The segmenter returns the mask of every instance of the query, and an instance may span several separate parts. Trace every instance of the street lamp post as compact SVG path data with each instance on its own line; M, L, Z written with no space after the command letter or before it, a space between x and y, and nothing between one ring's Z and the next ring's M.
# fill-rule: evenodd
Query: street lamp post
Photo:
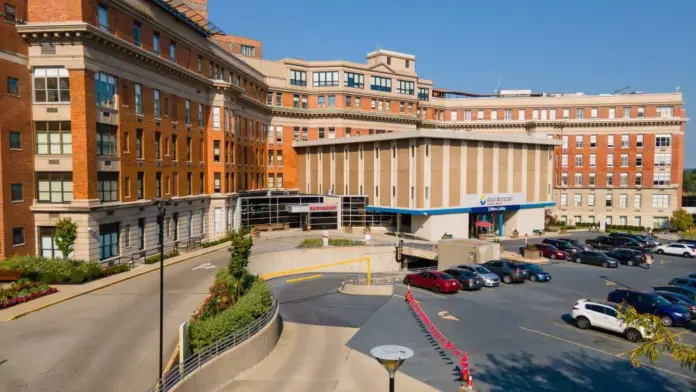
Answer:
M171 204L171 198L167 197L163 198L154 198L152 201L153 205L157 206L158 210L159 229L160 257L160 285L159 328L159 367L158 380L160 380L163 374L163 323L164 313L163 309L164 303L164 276L163 272L164 250L164 218L166 214L166 207Z
M394 345L385 345L374 347L371 351L371 355L386 368L389 374L389 392L395 392L395 375L400 366L404 363L405 360L413 356L413 351L410 349L402 346Z

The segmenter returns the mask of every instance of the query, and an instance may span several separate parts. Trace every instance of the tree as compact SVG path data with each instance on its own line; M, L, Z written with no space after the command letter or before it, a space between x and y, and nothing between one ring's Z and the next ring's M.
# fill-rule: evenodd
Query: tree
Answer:
M685 169L683 172L683 192L689 193L696 192L696 170L692 169Z
M668 354L680 363L682 367L696 371L696 347L683 343L680 337L662 324L660 317L648 314L640 314L632 307L624 303L619 306L618 313L618 318L628 325L642 328L650 338L643 341L641 345L634 349L631 353L630 359L634 367L639 367L641 357L647 357L653 365L662 355Z
M61 252L64 259L68 259L74 250L74 244L77 237L77 224L69 218L64 218L57 222L55 230L55 238L56 246Z
M693 219L692 215L682 208L680 208L673 211L672 218L672 222L674 227L679 231L685 231L689 229L689 228L693 226Z
M246 269L248 265L253 243L252 237L247 230L241 229L231 233L231 249L230 247L231 256L228 268L230 275L233 279L234 283L235 298L239 298L242 291L245 277L248 273Z

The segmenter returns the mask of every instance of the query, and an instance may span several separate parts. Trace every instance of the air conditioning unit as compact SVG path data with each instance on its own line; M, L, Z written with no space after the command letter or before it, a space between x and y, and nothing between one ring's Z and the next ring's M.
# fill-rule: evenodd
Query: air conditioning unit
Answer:
M112 117L110 112L102 111L100 117L100 122L105 123L109 123L109 125L112 121Z

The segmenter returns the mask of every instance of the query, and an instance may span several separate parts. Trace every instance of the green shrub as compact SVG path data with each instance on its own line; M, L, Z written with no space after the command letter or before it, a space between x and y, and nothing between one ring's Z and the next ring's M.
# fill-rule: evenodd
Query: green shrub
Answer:
M188 331L189 337L190 350L195 353L200 351L209 345L222 338L249 325L265 313L271 309L272 301L272 296L270 288L264 281L256 281L251 287L249 291L243 296L232 306L212 317L203 319L195 319L190 322Z
M102 273L104 277L114 275L119 273L129 271L131 267L127 264L116 264L118 265L114 265L106 267L102 272Z
M74 260L52 259L30 256L14 256L0 262L0 269L14 270L18 270L22 272L22 277L35 281L39 281L48 284L80 283L100 278L103 274L99 263Z
M313 247L321 247L323 243L321 238L308 238L303 240L302 240L299 246L300 247L306 248Z
M342 239L330 238L329 241L329 245L334 246L364 246L364 241L346 239Z

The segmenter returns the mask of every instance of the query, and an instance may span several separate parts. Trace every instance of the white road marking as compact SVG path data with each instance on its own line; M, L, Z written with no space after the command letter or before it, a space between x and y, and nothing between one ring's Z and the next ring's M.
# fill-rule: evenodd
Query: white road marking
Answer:
M450 314L448 311L442 311L437 314L442 318L447 320L458 321L459 321L459 319Z
M214 269L218 268L214 265L210 263L205 263L191 269L191 271L194 271L202 269L206 270L209 269Z

